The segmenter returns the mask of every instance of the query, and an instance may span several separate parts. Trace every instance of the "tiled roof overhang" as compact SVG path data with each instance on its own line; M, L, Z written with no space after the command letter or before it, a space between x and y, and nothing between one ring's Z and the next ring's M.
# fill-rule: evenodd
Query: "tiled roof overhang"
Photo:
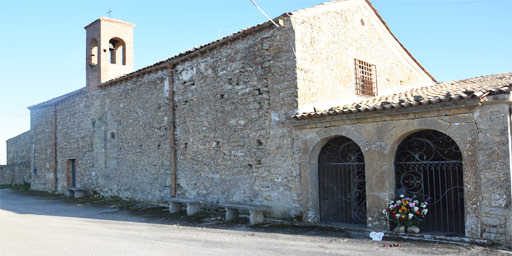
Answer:
M340 115L361 112L365 112L394 109L405 108L451 101L457 101L474 98L482 99L489 95L509 93L512 87L512 72L500 74L484 76L462 80L448 82L438 83L434 85L409 90L391 95L374 97L369 99L331 108L327 110L301 113L292 117L299 120L309 118Z

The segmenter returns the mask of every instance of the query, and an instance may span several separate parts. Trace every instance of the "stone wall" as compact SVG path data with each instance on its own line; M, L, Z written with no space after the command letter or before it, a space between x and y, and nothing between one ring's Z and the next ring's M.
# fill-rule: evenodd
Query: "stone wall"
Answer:
M168 200L170 196L170 169L171 163L169 127L171 123L169 112L169 92L167 71L160 71L140 76L110 87L101 90L88 99L88 105L94 106L93 113L87 124L90 128L92 135L93 160L89 170L84 170L83 183L104 194L121 196L121 197L155 202Z
M31 131L33 138L34 148L34 156L31 165L31 170L33 170L33 175L30 189L46 191L54 191L56 186L55 179L55 163L54 165L55 153L54 146L56 141L54 132L55 128L55 105L48 105L35 109L31 109Z
M326 109L333 106L338 106L361 99L355 93L355 67L354 58L376 65L377 86L379 95L386 95L398 90L402 90L406 87L433 84L432 80L407 53L388 30L364 0L358 1L332 2L295 12L291 17L295 33L295 41L297 58L298 100L299 112L313 111L313 107L320 109Z
M300 163L303 193L303 210L306 222L319 222L318 181L318 157L321 149L329 139L338 136L346 136L358 144L364 154L365 162L368 228L387 230L387 222L381 211L386 208L387 200L394 198L395 183L393 162L398 144L410 134L423 129L433 129L444 133L454 140L462 152L465 212L465 237L482 238L504 245L510 246L510 231L511 199L509 113L509 104L493 104L477 106L475 102L466 102L466 106L455 107L448 104L437 104L436 108L428 107L418 107L408 110L391 110L384 113L362 113L297 121L295 133L296 143L299 150L298 154L305 157Z
M226 46L211 51L176 66L173 73L176 105L177 170L178 196L204 199L210 203L223 202L252 203L269 205L273 207L272 215L289 216L300 214L300 188L299 174L294 162L292 138L291 116L296 110L296 83L293 47L293 31L288 19L284 19L279 22L285 25L279 28L271 27L237 40Z
M343 2L331 3L336 8L320 7L312 11L297 12L290 16L282 16L278 21L281 27L267 26L246 30L241 37L221 46L197 52L173 66L172 77L167 77L170 70L148 73L87 92L83 90L53 103L43 104L32 109L32 129L34 133L36 178L32 188L62 192L70 185L70 162L73 158L77 164L77 186L106 195L113 195L140 200L162 201L168 198L170 189L170 121L168 90L174 87L176 139L177 192L179 197L200 198L210 203L227 202L263 204L272 206L271 216L292 216L301 215L301 180L298 166L302 158L294 147L292 117L300 106L320 102L328 103L353 90L354 58L360 58L387 69L378 72L386 82L379 82L384 89L395 83L415 84L429 81L390 35L364 1L351 1L348 5ZM361 18L366 22L364 26L360 23Z
M26 132L21 134L6 141L7 149L7 165L13 164L30 161L32 154L32 148L31 135L30 130Z
M478 136L474 138L474 142L478 143L478 162L479 176L481 180L481 204L482 224L481 233L483 238L491 240L501 244L508 243L509 247L512 247L512 242L511 237L512 233L511 226L512 206L510 152L511 147L510 128L510 104L509 95L496 95L491 97L489 101L475 112L475 123L478 128Z
M5 165L0 165L0 185L17 185L27 183L29 184L31 175L30 168L30 162L18 162L20 163Z
M30 131L21 134L6 141L7 147L7 165L0 166L0 184L7 184L14 185L26 183L30 183L31 179L30 162L32 150L31 135Z
M31 125L35 140L35 161L34 165L38 170L31 189L63 192L71 185L70 159L76 160L76 185L90 192L94 191L104 195L114 195L133 199L158 202L168 200L170 183L170 127L168 90L165 86L166 72L162 71L138 77L117 85L86 93L78 93L54 104L44 105L31 109ZM54 143L56 143L56 172L54 166Z

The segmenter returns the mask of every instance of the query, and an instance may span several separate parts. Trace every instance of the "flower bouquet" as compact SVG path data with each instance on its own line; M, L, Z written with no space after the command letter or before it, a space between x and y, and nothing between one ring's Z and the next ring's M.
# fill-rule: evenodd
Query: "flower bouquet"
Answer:
M395 224L398 227L394 230L402 232L407 228L409 232L413 232L418 233L420 229L415 226L422 221L423 217L429 212L427 208L429 199L425 200L420 200L415 198L405 197L404 195L400 195L400 197L394 200L390 200L387 208L383 210L383 213L387 215L390 222Z

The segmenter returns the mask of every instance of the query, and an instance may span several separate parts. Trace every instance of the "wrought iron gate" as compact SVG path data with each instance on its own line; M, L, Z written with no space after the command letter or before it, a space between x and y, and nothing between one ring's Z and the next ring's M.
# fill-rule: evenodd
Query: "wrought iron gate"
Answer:
M423 221L420 225L420 230L428 232L440 232L446 234L453 234L464 235L464 200L462 156L459 148L451 138L443 133L432 130L425 130L411 135L404 140L398 147L395 159L395 177L397 193L402 193L424 199L431 198L428 207L429 212Z
M366 206L365 181L364 158L361 150L358 145L351 140L345 137L336 137L328 142L322 149L320 153L318 168L319 182L320 220L323 222L331 222L353 224L366 224Z

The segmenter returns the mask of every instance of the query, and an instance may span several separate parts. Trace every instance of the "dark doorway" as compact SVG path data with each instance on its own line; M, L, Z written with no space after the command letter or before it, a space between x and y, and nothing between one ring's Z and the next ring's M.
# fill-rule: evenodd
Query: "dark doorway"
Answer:
M67 186L70 187L76 187L76 160L74 159L69 159L67 162L67 170L68 168L67 175Z
M322 149L319 156L318 166L320 215L320 221L328 223L359 224L366 225L366 201L364 157L360 148L355 142L345 137L337 137L330 140Z
M450 137L440 132L432 130L425 130L410 135L398 146L395 158L395 174L396 190L407 195L425 199L431 198L428 207L429 211L420 225L421 230L427 232L449 234L464 235L465 231L463 173L462 155L458 146Z

